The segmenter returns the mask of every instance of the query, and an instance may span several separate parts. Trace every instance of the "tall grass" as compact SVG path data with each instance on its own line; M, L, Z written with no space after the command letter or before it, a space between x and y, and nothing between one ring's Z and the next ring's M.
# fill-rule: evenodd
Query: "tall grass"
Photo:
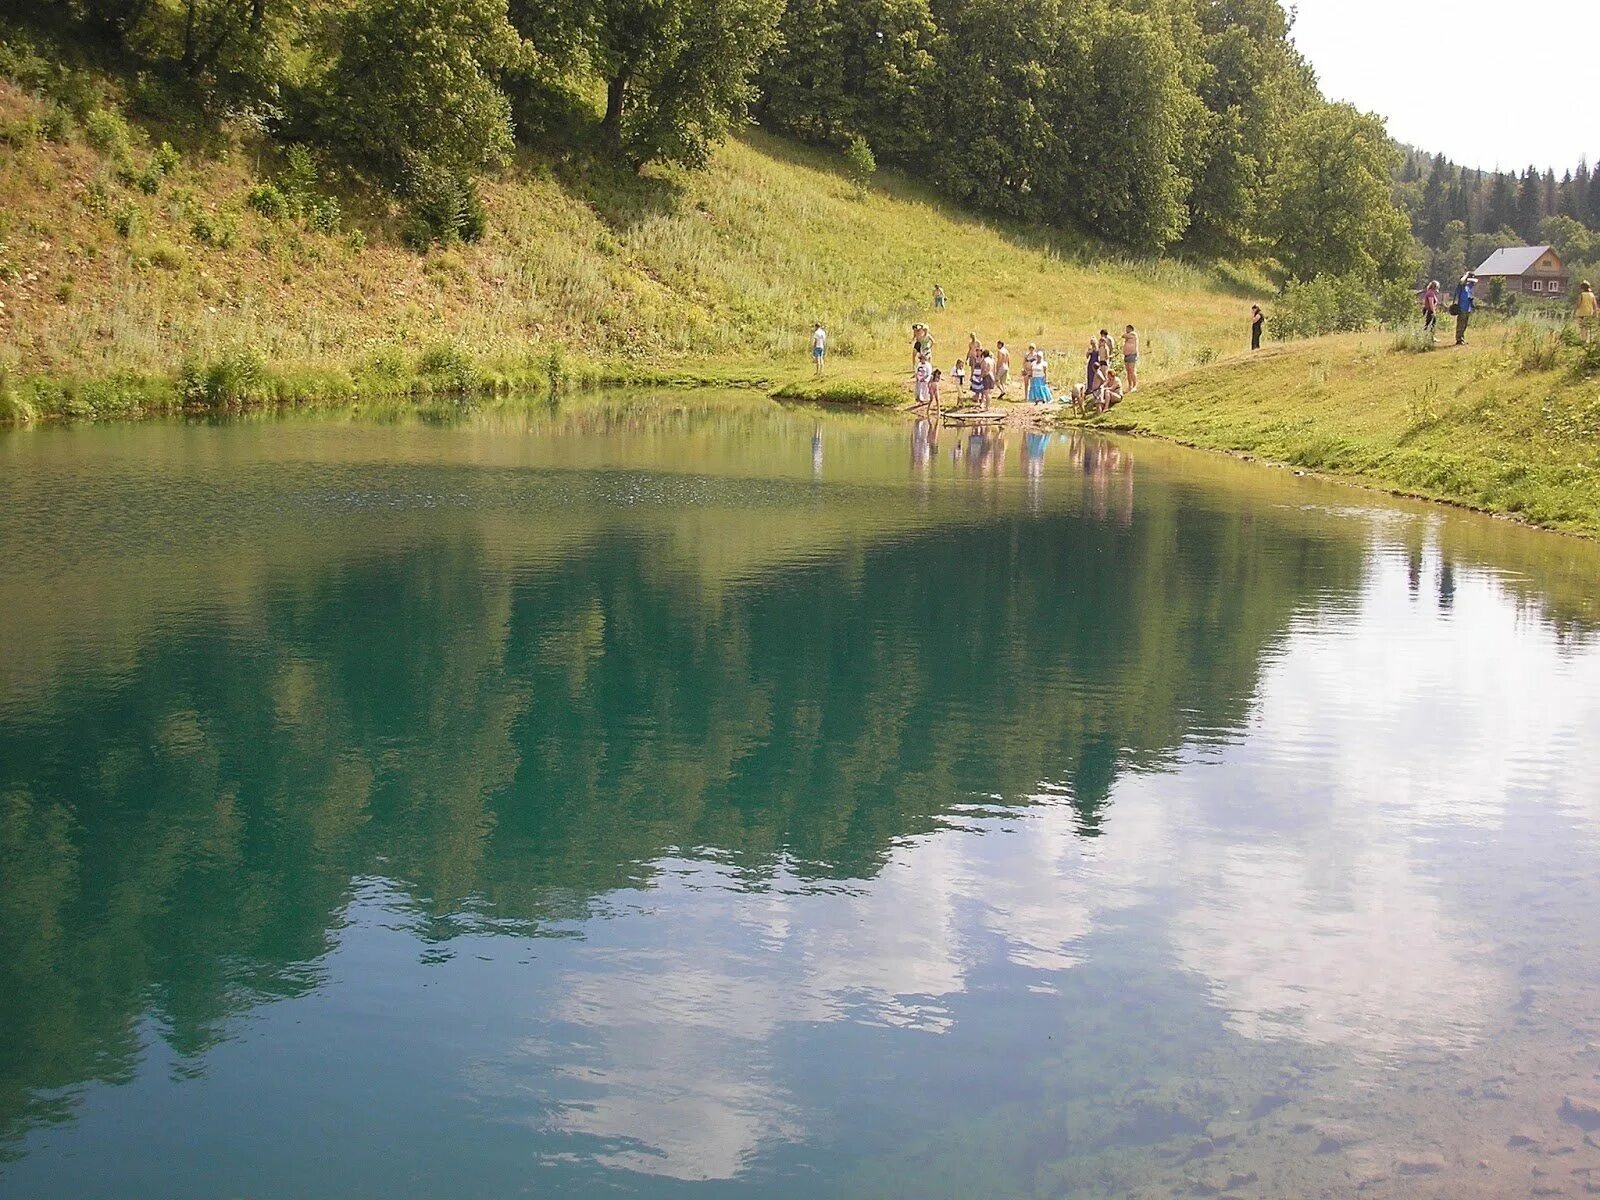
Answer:
M561 349L572 375L806 373L810 324L824 321L839 372L890 380L903 371L909 322L931 317L941 360L953 361L970 330L1020 346L1035 340L1059 359L1097 329L1135 322L1147 338L1148 370L1177 369L1215 354L1238 338L1238 279L1199 264L1116 254L1080 234L1014 227L965 215L915 182L883 171L863 190L838 173L837 162L756 131L723 147L703 172L662 171L645 177L544 162L530 154L483 190L492 220L483 242L418 255L397 244L381 197L338 194L343 231L262 213L249 197L277 176L249 128L231 127L226 145L164 147L167 135L100 121L94 146L77 127L0 160L0 209L9 223L6 258L22 281L0 318L0 355L21 378L142 376L180 382L175 363L215 364L234 348L248 345L279 378L355 379L375 352L392 345L409 356L447 340L480 364L506 364L513 374ZM0 121L44 119L52 103L0 81ZM952 299L946 314L929 313L929 292L939 281Z

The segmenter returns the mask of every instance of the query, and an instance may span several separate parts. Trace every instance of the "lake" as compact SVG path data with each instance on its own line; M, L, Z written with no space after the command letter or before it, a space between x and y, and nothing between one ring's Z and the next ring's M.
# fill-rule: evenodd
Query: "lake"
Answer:
M660 1197L1498 1196L1600 1192L1600 546L1175 448L1062 433L979 435L707 393L496 405L459 415L327 414L0 432L0 1192L9 1198Z

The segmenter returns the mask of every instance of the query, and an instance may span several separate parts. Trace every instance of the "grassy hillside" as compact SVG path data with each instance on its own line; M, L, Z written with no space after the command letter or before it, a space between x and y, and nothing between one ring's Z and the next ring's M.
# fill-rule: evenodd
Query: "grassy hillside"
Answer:
M863 194L844 177L839 160L753 131L722 148L707 171L634 176L528 156L484 189L491 222L482 242L418 254L398 244L381 198L330 188L344 210L337 229L318 233L306 221L268 219L247 203L251 188L283 170L245 126L187 142L172 127L133 125L130 148L120 151L93 120L72 120L42 98L0 81L0 368L9 372L12 403L40 412L110 412L170 400L181 363L190 360L189 391L231 399L342 397L460 382L481 373L534 381L553 373L676 381L803 379L811 322L822 319L831 331L832 371L840 379L881 381L905 360L909 321L931 316L941 361L953 362L969 331L1072 352L1098 327L1128 320L1148 329L1146 373L1156 375L1205 359L1237 337L1247 294L1220 273L1169 261L1138 261L965 217L910 181L887 176ZM935 281L951 296L946 313L929 313ZM163 173L162 140L178 146Z
M1257 355L1233 356L1203 370L1189 370L1142 390L1104 420L1109 427L1148 433L1211 449L1239 451L1424 497L1449 500L1559 528L1600 536L1600 353L1584 353L1568 331L1529 322L1476 328L1472 346L1420 352L1412 335L1373 334L1328 338L1270 348Z

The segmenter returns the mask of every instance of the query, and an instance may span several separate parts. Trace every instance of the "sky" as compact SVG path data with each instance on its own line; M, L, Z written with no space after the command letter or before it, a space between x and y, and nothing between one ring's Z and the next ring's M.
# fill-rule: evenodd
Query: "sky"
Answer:
M1470 166L1521 170L1531 163L1561 172L1586 155L1591 164L1600 158L1600 0L1452 0L1447 4L1399 0L1284 0L1285 7L1298 7L1295 41L1316 70L1325 94L1387 117L1391 136Z

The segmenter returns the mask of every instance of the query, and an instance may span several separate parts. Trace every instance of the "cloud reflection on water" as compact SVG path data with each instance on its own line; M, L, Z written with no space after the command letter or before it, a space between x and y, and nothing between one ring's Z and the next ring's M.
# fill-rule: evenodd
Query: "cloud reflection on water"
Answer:
M1048 788L1024 816L967 814L959 826L902 842L878 876L847 889L815 889L789 874L754 892L713 864L677 864L643 909L613 915L605 951L567 973L553 1019L585 1027L589 1057L564 1073L584 1094L553 1108L554 1129L628 1147L600 1155L606 1165L682 1179L735 1178L770 1146L826 1134L827 1113L809 1111L778 1065L786 1028L832 1022L878 1024L934 1036L952 1030L956 1001L999 963L1036 973L1035 987L1084 962L1097 925L1134 907L1157 910L1176 955L1238 1036L1336 1048L1352 1062L1402 1063L1411 1052L1471 1045L1507 1006L1515 985L1487 951L1495 931L1451 899L1455 864L1440 843L1441 831L1496 827L1519 792L1531 792L1594 828L1582 781L1596 778L1600 752L1581 732L1600 728L1600 653L1591 645L1575 651L1526 618L1489 573L1457 574L1450 623L1408 588L1406 561L1379 553L1367 588L1354 608L1301 620L1264 670L1255 714L1240 744L1190 760L1170 774L1133 774L1118 782L1105 838L1085 844L1071 810ZM1530 775L1528 763L1567 765Z

